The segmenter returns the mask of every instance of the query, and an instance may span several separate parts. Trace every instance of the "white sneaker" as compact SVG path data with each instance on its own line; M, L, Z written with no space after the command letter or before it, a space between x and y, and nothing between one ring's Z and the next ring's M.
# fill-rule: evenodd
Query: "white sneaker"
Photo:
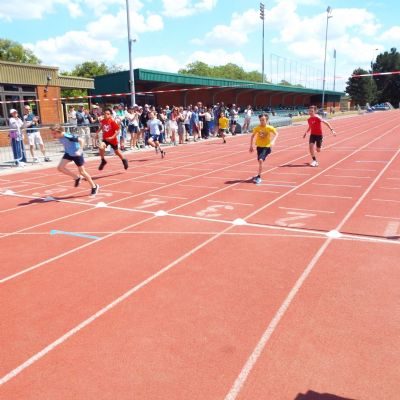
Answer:
M38 157L34 157L33 160L34 163L39 163L39 158Z
M310 165L312 167L317 167L319 165L317 161L315 160L313 160Z

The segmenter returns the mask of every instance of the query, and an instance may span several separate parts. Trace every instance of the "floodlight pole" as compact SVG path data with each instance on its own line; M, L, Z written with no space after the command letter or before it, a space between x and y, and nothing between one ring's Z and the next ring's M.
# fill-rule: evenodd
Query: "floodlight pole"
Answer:
M130 91L131 93L131 107L132 105L133 107L136 102L135 97L135 88L134 75L132 59L132 46L135 41L136 43L136 40L132 40L131 36L130 19L129 4L129 0L126 0L127 23L128 37L129 60Z
M260 1L260 18L262 21L262 28L263 26L262 33L262 80L263 84L265 82L264 67L264 41L265 23L265 18L264 11L265 7L264 3L261 3Z
M325 44L324 64L323 75L323 81L322 100L322 111L324 111L325 95L325 89L326 71L326 62L327 44L328 28L329 18L331 18L332 17L331 12L332 14L332 9L329 5L326 10L327 14L326 25Z

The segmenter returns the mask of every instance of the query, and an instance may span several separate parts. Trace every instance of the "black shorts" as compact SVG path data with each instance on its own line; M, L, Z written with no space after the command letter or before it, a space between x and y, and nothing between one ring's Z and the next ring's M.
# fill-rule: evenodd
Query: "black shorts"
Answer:
M322 135L315 135L311 134L309 138L309 143L312 144L316 143L317 148L321 148L322 147L323 137Z
M83 155L77 156L72 156L67 153L66 152L62 158L71 161L72 161L79 167L84 165L84 159Z
M257 159L265 161L266 157L271 153L271 147L257 147Z
M128 125L128 132L131 133L138 133L139 129L139 127L135 125Z
M109 145L114 151L118 150L118 144L113 144L108 141L105 139L103 139L102 142L106 144L107 147Z

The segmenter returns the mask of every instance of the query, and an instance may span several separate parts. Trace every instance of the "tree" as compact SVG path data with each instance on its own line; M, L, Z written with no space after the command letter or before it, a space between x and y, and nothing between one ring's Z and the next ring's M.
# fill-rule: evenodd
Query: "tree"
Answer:
M377 102L388 102L397 107L400 101L400 75L378 75L373 77L376 84L377 90ZM377 57L376 61L372 65L373 72L383 72L400 71L400 53L397 52L396 48L392 48L389 52L385 52Z
M76 65L71 71L63 71L61 75L89 78L94 78L94 77L120 71L121 69L120 67L115 65L109 66L103 62L92 61L88 61L81 64ZM62 97L72 97L83 96L87 95L87 90L83 89L63 89L61 92Z
M362 105L366 105L366 103L374 103L376 100L376 85L373 79L369 77L351 77L347 82L346 92L350 95L355 104ZM363 69L359 68L353 71L353 75L359 75L366 74L369 72Z
M205 63L200 61L196 61L187 65L186 68L178 70L178 73L183 74L195 75L207 77L218 78L222 78L236 80L242 80L254 82L262 82L262 74L256 71L247 72L241 67L233 63L229 63L224 65L218 66L210 66Z
M16 62L28 64L41 64L41 60L35 56L31 50L25 48L17 42L6 39L0 39L0 60L5 61Z

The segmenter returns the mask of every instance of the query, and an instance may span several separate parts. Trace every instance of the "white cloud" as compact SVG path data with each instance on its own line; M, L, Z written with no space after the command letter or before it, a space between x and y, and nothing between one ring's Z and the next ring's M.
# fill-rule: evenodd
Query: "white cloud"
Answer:
M400 26L394 26L389 29L380 35L380 40L389 43L390 47L395 47L395 43L396 44L400 43Z
M202 0L194 2L191 0L162 0L163 4L163 13L165 16L175 18L188 16L196 14L200 12L210 11L216 6L217 0Z
M79 4L79 0L42 0L38 1L26 0L16 0L12 1L2 1L0 12L0 19L9 22L20 19L25 20L42 19L47 14L52 14L55 10L55 6L60 5L66 6L69 12L70 16L74 18L78 16L82 15Z
M87 25L87 32L91 37L101 39L119 39L127 37L127 25L126 12L124 9L120 9L116 15L108 14L102 16L98 20ZM136 34L145 32L162 30L164 26L162 17L156 14L151 14L145 17L133 10L130 10L131 18L130 16L131 24L131 35L133 38Z
M258 11L251 9L242 14L234 13L233 12L230 24L228 25L218 25L205 35L204 39L194 39L192 43L216 47L231 46L242 46L248 42L248 34L257 29L259 29L260 21Z
M168 55L156 55L158 56L139 57L135 57L133 61L134 65L134 68L141 68L161 71L170 72L177 72L182 66L176 59ZM125 66L127 70L129 66Z
M62 69L70 69L77 64L90 60L105 61L111 62L115 57L118 51L109 41L103 40L96 40L88 36L86 32L82 31L71 31L62 36L40 41L34 44L24 44L24 46L30 49L41 59L48 65L57 65Z

